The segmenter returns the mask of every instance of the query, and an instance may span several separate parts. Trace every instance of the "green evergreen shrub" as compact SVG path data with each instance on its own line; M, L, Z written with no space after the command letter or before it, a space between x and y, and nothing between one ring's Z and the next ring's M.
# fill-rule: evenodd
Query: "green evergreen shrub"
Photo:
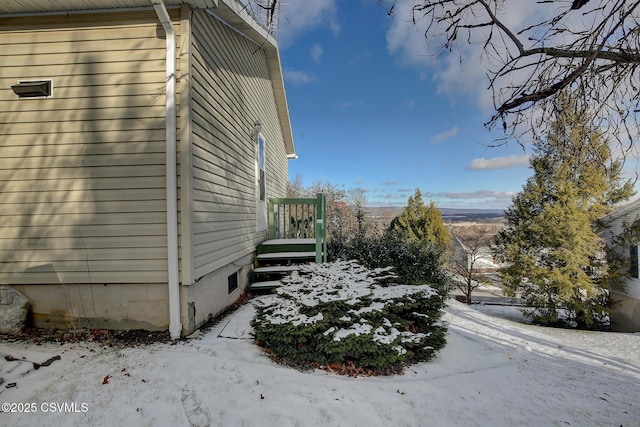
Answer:
M439 291L428 285L402 285L393 283L397 278L389 268L369 269L353 261L339 261L334 263L310 264L286 277L275 295L264 298L256 303L256 315L252 323L257 344L268 349L273 355L301 365L323 366L328 365L349 365L368 372L383 373L398 372L407 364L430 360L446 343L446 329L440 320L444 299Z
M359 263L369 268L383 268L387 266L392 266L397 277L397 282L410 285L428 284L438 291L444 297L448 291L447 278L445 271L442 267L443 250L438 246L415 240L408 239L400 232L389 231L382 236L366 236L359 235L347 241L339 254L339 258L347 260L355 260Z

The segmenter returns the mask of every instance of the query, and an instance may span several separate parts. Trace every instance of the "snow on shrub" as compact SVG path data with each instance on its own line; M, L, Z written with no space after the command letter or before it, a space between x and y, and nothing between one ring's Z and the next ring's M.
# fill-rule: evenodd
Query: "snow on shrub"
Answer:
M352 366L361 371L380 373L399 372L406 364L429 360L444 346L446 329L439 321L444 302L444 297L428 285L404 285L392 283L394 277L390 268L368 269L352 261L306 265L282 280L283 284L276 293L256 302L256 316L252 322L256 342L276 357L296 364L322 367L332 365Z

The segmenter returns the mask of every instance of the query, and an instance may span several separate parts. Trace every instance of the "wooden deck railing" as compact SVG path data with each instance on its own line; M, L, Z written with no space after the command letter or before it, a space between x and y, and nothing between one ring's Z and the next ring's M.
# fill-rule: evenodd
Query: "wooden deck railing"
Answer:
M318 193L316 198L273 198L269 199L268 211L269 239L315 239L316 263L326 262L326 199L324 193Z

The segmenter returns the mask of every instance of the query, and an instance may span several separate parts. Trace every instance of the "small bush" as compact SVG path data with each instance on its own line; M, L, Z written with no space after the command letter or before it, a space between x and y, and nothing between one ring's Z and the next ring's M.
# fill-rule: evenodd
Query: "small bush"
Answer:
M371 269L393 266L398 282L410 285L428 284L444 296L448 292L447 277L442 265L443 252L434 245L427 244L419 241L406 239L403 235L395 232L390 232L380 236L367 236L357 235L345 243L342 247L338 257L342 259L354 260Z
M339 261L334 263L311 264L285 278L276 295L270 296L256 303L257 314L252 323L256 342L276 356L301 365L310 364L314 366L349 365L368 372L383 373L398 372L406 364L430 360L445 344L446 329L439 321L445 297L429 285L401 285L392 283L396 278L388 268L368 269L353 261Z

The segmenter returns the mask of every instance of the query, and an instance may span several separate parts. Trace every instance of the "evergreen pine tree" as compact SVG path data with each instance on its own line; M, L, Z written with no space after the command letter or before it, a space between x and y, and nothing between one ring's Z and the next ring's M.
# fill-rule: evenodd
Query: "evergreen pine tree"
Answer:
M621 179L621 162L612 158L608 142L602 135L581 120L583 116L570 99L565 97L556 112L556 118L546 139L536 141L530 164L534 172L506 212L507 227L498 235L495 249L498 256L506 265L500 273L504 286L511 295L519 291L526 305L535 309L526 313L534 320L544 324L558 324L564 315L578 327L596 327L610 305L608 293L604 287L603 244L597 233L597 220L616 203L629 198L633 194L632 183Z
M393 219L389 226L389 231L398 233L408 240L413 241L418 241L427 244L433 245L440 250L445 250L451 243L451 238L448 231L443 222L440 212L433 201L430 201L428 207L424 204L421 191L416 189L414 195L409 197L407 205L400 214Z

